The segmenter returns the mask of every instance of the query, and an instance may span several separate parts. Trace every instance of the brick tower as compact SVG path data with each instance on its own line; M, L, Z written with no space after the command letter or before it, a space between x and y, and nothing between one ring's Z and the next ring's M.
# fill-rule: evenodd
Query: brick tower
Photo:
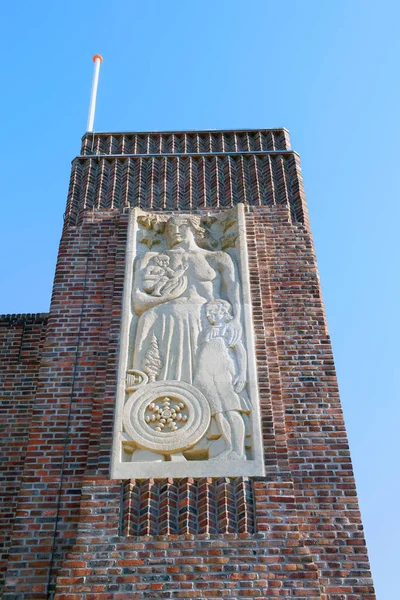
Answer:
M74 159L49 315L9 315L1 317L3 406L1 477L3 516L1 532L3 599L96 600L258 598L280 597L313 600L374 600L374 594L304 196L298 155L291 149L287 130L269 130L141 133L92 133L84 135L80 155Z

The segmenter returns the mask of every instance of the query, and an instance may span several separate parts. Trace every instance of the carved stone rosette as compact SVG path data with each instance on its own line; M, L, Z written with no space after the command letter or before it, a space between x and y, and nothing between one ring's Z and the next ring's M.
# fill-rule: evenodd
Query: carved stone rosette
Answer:
M168 381L160 381L139 388L129 398L125 405L123 416L123 422L125 430L138 447L168 456L188 450L201 440L209 428L211 413L208 403L201 392L194 387L182 382Z

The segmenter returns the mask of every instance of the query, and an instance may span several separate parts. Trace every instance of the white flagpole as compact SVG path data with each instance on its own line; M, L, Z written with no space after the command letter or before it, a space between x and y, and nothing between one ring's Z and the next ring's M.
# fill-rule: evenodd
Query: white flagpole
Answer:
M89 109L87 125L87 132L92 132L93 130L95 113L98 82L99 78L100 66L103 60L102 56L98 54L93 56L94 66L94 73L93 77L91 93Z

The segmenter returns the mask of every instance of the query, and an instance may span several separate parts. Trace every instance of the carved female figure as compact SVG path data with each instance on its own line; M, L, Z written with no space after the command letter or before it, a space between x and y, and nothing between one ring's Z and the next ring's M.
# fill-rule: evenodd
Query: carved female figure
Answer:
M207 322L203 306L208 302L217 298L224 298L229 301L232 307L232 320L227 324L225 334L231 345L236 345L241 337L239 285L233 262L228 253L221 251L211 251L201 247L201 242L204 237L204 229L200 226L200 217L192 216L173 216L166 222L165 235L168 249L165 253L169 259L168 267L175 275L173 286L159 286L156 294L146 293L146 276L148 269L157 253L148 251L136 265L133 292L133 307L139 317L134 345L133 368L142 370L150 340L156 340L161 364L157 380L175 380L192 384L194 379L198 346L199 334Z

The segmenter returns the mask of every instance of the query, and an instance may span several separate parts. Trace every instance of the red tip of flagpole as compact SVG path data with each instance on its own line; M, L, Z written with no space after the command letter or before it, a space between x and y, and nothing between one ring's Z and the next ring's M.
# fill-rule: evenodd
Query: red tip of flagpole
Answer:
M94 62L98 59L100 60L100 64L101 62L102 64L103 58L101 55L97 54L93 56L93 62Z

